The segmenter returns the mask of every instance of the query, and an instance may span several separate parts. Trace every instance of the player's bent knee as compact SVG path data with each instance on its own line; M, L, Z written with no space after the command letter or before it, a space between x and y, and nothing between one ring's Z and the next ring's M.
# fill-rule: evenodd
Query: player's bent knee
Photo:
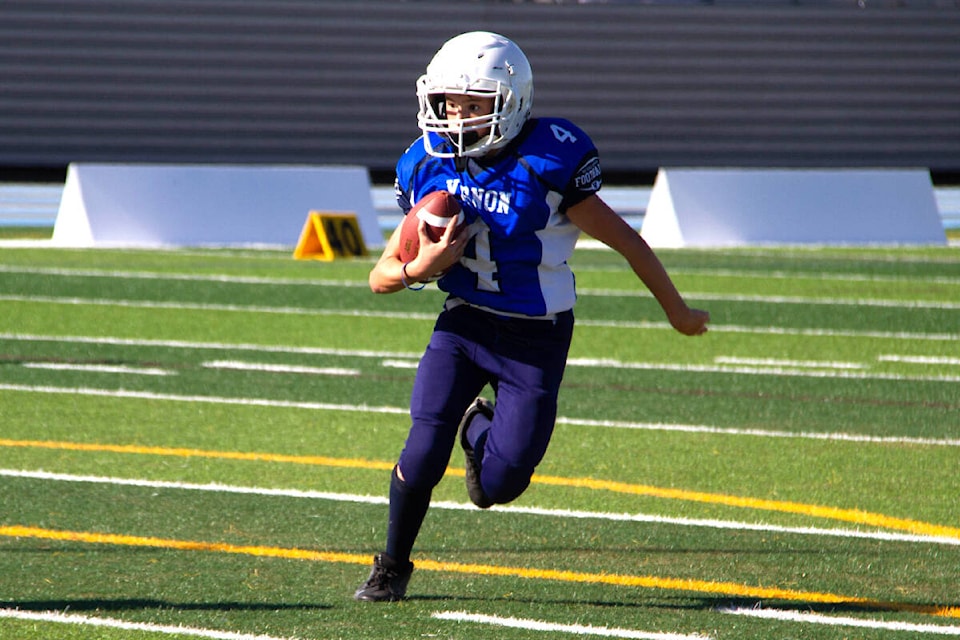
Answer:
M485 458L481 474L481 480L484 492L494 503L501 504L509 503L519 497L529 487L533 473L533 469L508 466L498 461Z

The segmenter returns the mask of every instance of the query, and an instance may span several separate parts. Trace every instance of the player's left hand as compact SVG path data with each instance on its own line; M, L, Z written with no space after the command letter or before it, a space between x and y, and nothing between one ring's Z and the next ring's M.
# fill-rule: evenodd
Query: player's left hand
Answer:
M679 311L669 315L668 318L672 326L679 332L688 336L697 336L706 333L708 330L707 324L710 320L710 316L708 312L703 310L691 308L685 306Z

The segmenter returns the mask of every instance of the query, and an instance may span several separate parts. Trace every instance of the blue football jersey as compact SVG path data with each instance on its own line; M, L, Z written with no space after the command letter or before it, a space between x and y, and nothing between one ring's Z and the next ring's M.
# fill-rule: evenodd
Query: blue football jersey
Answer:
M575 278L567 263L580 232L565 214L567 209L601 189L601 173L597 150L588 135L566 119L542 118L529 120L522 132L493 158L439 158L427 154L421 137L404 152L397 164L396 183L397 202L405 214L424 194L443 189L457 196L473 234L462 259L437 283L440 289L470 304L510 314L542 316L572 309L575 301ZM436 148L443 148L444 141L439 136L430 139Z

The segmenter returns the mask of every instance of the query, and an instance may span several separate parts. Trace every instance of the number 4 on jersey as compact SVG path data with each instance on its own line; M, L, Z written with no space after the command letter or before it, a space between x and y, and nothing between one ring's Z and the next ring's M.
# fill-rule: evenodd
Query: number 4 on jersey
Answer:
M570 131L552 123L550 127L556 139L561 143L568 142L575 143L577 140L576 136Z

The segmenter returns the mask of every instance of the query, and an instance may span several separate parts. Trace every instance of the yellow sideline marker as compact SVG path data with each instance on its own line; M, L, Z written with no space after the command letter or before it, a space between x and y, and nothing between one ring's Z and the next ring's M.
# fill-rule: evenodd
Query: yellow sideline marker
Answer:
M417 559L416 564L419 570L501 577L507 577L575 583L603 584L614 586L687 591L766 600L780 600L807 603L852 605L868 609L926 614L943 617L960 618L960 607L879 601L857 596L847 596L823 592L802 591L705 580L579 572L573 571L446 562ZM228 544L230 543L196 541L77 531L51 530L34 526L0 526L0 536L137 547L144 547L185 551L199 551L344 564L369 565L370 555L363 555L292 548Z
M324 261L331 261L338 257L355 257L368 255L356 215L352 213L338 213L318 211L310 211L293 254L294 259L316 259Z
M535 474L531 481L535 484L569 487L729 506L733 507L796 514L908 532L916 534L960 539L960 528L889 516L860 510L694 491L587 478L570 478ZM116 453L269 462L390 471L395 466L393 462L359 459L250 452L236 452L135 445L120 445L47 441L18 440L0 439L0 447L15 447ZM465 470L458 468L447 468L447 475L463 476Z

